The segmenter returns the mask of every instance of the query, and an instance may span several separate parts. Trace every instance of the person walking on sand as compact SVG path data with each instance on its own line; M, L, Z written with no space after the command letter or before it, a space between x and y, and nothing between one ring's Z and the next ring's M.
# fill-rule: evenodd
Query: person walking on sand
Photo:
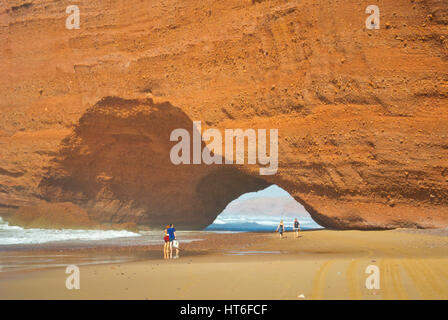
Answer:
M295 218L293 225L293 230L295 233L296 238L300 237L299 236L300 226L300 224L297 218Z
M284 226L283 220L281 220L276 230L276 232L279 232L280 238L281 239L283 238Z
M164 245L163 249L164 253L164 259L168 259L169 257L169 251L170 253L169 244L169 236L167 232L167 231L170 226L168 224L164 230L164 238L163 236L164 241Z
M176 231L173 224L170 224L168 230L167 228L167 233L169 237L169 244L170 258L172 258L173 241L176 239Z

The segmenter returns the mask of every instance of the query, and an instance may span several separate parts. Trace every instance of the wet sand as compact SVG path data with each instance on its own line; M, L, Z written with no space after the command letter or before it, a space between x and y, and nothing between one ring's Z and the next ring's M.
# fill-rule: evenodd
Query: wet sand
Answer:
M96 249L57 250L71 257L67 264L77 264L72 253L98 255L108 252L118 255L129 254L139 258L130 262L80 266L80 290L68 290L65 286L67 275L63 266L49 269L8 272L0 272L0 299L306 299L448 299L448 238L444 232L432 233L401 230L391 231L339 231L319 230L302 232L297 240L291 232L282 240L274 233L207 234L203 236L204 241L191 242L184 245L179 259L164 260L160 246L115 247ZM378 266L380 271L380 289L367 289L365 283L368 276L365 269L370 265ZM27 253L38 255L52 253L50 248L43 252L39 251Z

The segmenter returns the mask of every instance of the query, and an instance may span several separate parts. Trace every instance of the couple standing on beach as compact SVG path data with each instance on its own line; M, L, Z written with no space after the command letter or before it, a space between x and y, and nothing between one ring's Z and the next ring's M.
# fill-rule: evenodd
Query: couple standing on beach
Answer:
M297 218L296 217L293 223L293 230L295 233L295 237L297 238L299 237L300 225L300 224ZM286 229L284 225L284 224L283 220L281 220L276 230L276 232L279 232L280 238L281 239L283 238L283 234Z
M173 258L172 253L174 247L176 250L176 254L174 258L178 258L179 256L179 244L176 238L176 231L173 224L171 224L166 226L164 230L164 258L167 259L171 259Z

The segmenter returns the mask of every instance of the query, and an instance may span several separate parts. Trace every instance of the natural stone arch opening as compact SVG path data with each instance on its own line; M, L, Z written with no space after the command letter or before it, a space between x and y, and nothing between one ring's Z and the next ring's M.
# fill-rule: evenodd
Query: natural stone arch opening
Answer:
M246 193L234 200L230 202L211 224L204 230L211 231L241 231L264 232L273 232L277 227L280 220L284 221L286 231L291 231L293 226L294 219L297 218L300 223L301 230L305 230L318 229L322 228L311 216L308 211L285 190L274 184L262 190L255 192Z

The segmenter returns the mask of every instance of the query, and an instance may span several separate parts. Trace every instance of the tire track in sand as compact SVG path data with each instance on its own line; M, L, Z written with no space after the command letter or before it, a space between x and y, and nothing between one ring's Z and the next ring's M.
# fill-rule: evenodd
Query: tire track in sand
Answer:
M440 274L438 274L421 259L418 260L412 259L403 262L404 267L409 275L415 286L418 290L422 299L446 299L448 296L448 291L441 280Z
M334 260L328 260L322 264L315 276L313 285L312 298L314 300L320 300L324 298L324 294L326 282L327 275L329 270L331 266L334 262Z
M443 284L444 282L445 286L448 286L448 260L446 259L440 259L436 260L431 260L428 264L431 268L435 272L444 279Z
M382 259L380 262L380 281L383 298L389 300L394 299L398 299L405 300L409 298L404 287L402 281L400 274L399 261L392 259Z
M435 295L435 299L448 299L448 291L446 286L446 282L445 282L441 273L440 273L430 265L428 260L420 260L419 265L421 272L424 274L427 281L431 287Z
M361 291L359 286L360 282L358 274L358 268L359 262L358 260L355 260L351 261L347 269L347 276L349 287L349 293L350 299L357 300L363 299L362 298L362 296Z

